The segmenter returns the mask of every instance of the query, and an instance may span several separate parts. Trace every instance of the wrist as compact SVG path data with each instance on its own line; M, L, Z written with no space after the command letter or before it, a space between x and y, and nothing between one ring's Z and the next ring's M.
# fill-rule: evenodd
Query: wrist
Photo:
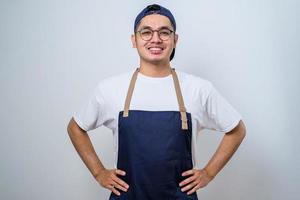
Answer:
M100 175L101 177L102 171L103 173L106 169L106 168L103 168L99 169L95 172L94 171L93 176L96 180Z
M216 175L217 174L212 173L211 171L206 168L203 168L203 170L207 175L209 177L212 179L214 179Z

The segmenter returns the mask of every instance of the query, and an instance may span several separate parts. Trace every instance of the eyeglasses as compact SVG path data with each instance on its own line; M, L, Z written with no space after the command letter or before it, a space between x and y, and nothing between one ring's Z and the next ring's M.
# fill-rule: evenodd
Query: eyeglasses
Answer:
M145 28L143 29L142 29L138 31L137 31L140 35L142 39L146 41L150 41L152 38L154 34L154 32L158 32L158 35L161 40L165 41L169 39L174 31L171 30L167 28L163 28L158 30L153 30L149 28Z

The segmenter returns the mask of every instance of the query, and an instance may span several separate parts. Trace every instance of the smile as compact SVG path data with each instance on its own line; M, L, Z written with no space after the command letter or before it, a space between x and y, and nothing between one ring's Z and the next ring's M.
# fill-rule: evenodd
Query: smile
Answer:
M163 52L164 48L160 47L149 47L148 50L149 50L151 54L156 54L154 55L161 54Z
M159 47L149 47L148 50L163 50L163 48Z

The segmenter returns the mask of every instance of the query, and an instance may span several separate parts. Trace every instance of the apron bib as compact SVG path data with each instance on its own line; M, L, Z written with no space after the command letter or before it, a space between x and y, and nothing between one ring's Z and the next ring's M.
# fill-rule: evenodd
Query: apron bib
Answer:
M188 195L180 190L179 183L188 177L181 176L182 172L192 169L193 167L191 151L192 126L191 119L191 114L186 112L177 76L174 68L171 69L173 79L180 111L157 111L129 110L129 106L139 69L138 67L132 76L125 103L124 111L119 112L118 120L118 155L117 168L126 171L126 176L117 176L125 181L129 186L128 192L117 190L122 194L119 196L111 192L109 200L198 200L196 193Z

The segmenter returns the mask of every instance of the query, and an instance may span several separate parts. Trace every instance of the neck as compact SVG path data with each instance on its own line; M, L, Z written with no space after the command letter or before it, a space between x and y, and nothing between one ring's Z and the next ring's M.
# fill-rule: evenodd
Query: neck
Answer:
M144 75L154 77L163 77L167 76L171 73L170 69L171 70L170 62L160 63L150 63L140 62L140 73L142 73Z

